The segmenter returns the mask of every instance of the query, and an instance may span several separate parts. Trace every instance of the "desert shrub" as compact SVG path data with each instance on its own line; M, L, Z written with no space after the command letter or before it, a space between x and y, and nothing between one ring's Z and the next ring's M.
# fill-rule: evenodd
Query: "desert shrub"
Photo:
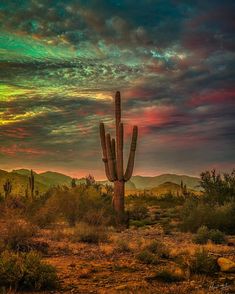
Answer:
M47 227L56 221L57 215L55 211L51 205L51 201L47 201L49 202L45 204L46 205L42 207L30 218L31 222L35 224L41 228L43 228Z
M189 267L191 273L198 274L212 275L219 270L215 259L211 256L209 254L205 249L198 249L195 253L193 257L191 259Z
M153 241L145 247L146 250L156 255L161 258L169 258L169 250L166 245L159 241Z
M34 252L24 253L15 253L7 251L3 251L0 256L0 286L3 287L18 289L23 290L33 290L52 289L58 287L58 280L55 269L53 266L43 263L39 254Z
M100 226L108 224L110 222L111 216L107 215L107 214L104 208L99 209L101 210L95 209L90 209L88 214L87 212L82 219L83 222L85 222L90 225L96 226Z
M69 190L65 190L57 193L56 197L57 205L59 208L61 214L71 226L75 226L76 223L81 221L90 223L90 224L99 226L105 219L112 215L112 211L111 198L107 199L107 197L102 197L100 190L92 186L81 185Z
M141 227L148 225L150 225L154 224L154 222L148 219L144 219L146 220L130 220L129 224L130 226Z
M203 200L199 201L194 201L190 200L185 203L182 210L182 217L181 230L187 231L196 232L198 228L204 225L208 227L208 229L217 229L221 231L230 234L235 234L235 229L234 225L235 221L235 202L229 202L222 205L215 205L213 206L207 203L204 203Z
M142 204L136 203L129 211L129 215L132 220L139 220L139 221L147 218L148 216L148 208Z
M197 231L197 232L193 239L193 242L197 244L206 244L208 242L210 234L208 228L205 226L201 226Z
M9 249L23 251L27 250L27 248L30 248L31 244L31 240L33 236L35 236L37 229L36 227L28 222L24 221L26 220L18 219L14 220L10 219L6 224L6 229L3 238L5 244Z
M32 200L34 201L27 201L25 215L29 221L35 224L41 228L47 227L50 225L54 222L55 222L59 214L59 209L58 202L56 198L57 193L59 193L64 190L63 189L62 187L53 187L55 188L50 188L47 192L34 199Z
M215 244L221 244L225 243L226 239L226 237L224 233L219 230L211 230L209 233L209 237L211 241Z
M145 264L157 264L158 262L158 257L147 250L142 250L141 252L136 255L136 258L141 262Z
M78 223L74 229L74 233L72 237L72 241L75 241L89 243L93 243L97 244L101 242L105 242L108 241L109 235L108 237L108 232L106 228L102 226L92 226L85 223Z
M182 230L187 231L196 232L198 228L207 223L206 218L208 219L208 218L211 213L211 207L209 207L203 203L201 203L198 201L194 199L190 199L185 202L185 203L182 208L182 211L181 216L182 222L181 226Z
M205 193L205 200L210 203L214 203L223 204L229 201L231 201L235 199L235 169L230 173L232 174L226 173L222 175L218 173L213 169L214 170L203 172L202 172L200 176L201 176L200 184L203 189L204 189Z
M115 252L121 253L130 252L132 251L130 247L128 242L124 240L118 240L116 243L115 250L114 248Z

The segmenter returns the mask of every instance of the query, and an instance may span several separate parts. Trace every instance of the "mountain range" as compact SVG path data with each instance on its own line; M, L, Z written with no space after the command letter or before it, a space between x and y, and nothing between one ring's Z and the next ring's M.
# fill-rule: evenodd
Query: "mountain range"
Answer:
M180 188L181 180L190 190L199 190L199 178L185 175L167 174L162 174L162 175L150 177L148 176L133 176L129 182L127 182L126 189L133 192L137 190L150 190L157 193L156 188L160 186L162 191L168 191L172 189L176 190ZM19 169L8 172L0 169L0 193L4 194L3 185L8 178L12 183L12 193L17 194L24 195L28 185L29 181L30 170L24 169ZM57 172L47 171L48 172L38 173L34 172L35 180L35 190L38 190L40 192L45 192L48 188L59 185L64 185L71 186L72 177ZM85 183L85 177L80 179L76 179L77 183ZM104 184L108 183L108 181L98 181L99 183Z

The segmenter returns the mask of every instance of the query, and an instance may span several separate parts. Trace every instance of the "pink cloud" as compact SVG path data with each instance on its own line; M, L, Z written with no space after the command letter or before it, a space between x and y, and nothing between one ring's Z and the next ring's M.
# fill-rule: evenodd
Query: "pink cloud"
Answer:
M30 155L34 155L36 156L49 154L51 153L45 150L33 148L27 147L23 147L16 145L18 144L14 144L10 146L1 146L0 149L0 153L10 156L15 156L21 153Z
M0 131L0 135L4 135L4 136L12 138L23 139L27 137L30 137L31 136L30 132L28 132L25 128L21 127L14 127L14 130L13 128L11 129L7 129Z
M218 104L235 103L235 88L230 88L232 89L223 89L215 91L215 90L208 92L207 93L192 97L189 102L189 106L196 107L202 105L214 104Z
M140 133L143 134L148 134L153 127L160 127L172 122L176 120L179 121L183 121L187 119L189 119L188 118L180 113L176 106L170 105L160 105L158 106L153 106L147 107L141 110L136 111L132 113L129 113L129 117L126 120L128 125L138 125L140 129Z

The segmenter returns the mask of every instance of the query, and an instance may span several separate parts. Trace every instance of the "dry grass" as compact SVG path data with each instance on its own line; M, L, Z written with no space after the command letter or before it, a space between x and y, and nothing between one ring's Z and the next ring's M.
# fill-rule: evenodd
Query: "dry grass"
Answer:
M224 286L217 276L213 276L199 275L189 271L191 261L197 251L202 245L192 243L192 234L172 231L170 235L165 235L161 225L157 224L140 228L132 228L119 232L109 228L107 233L107 228L96 224L96 226L82 223L78 224L75 228L71 228L65 223L61 222L52 225L48 228L39 230L37 237L42 241L48 242L49 246L49 253L44 257L44 261L56 267L62 288L60 292L87 293L91 292L98 293L162 293L177 293L181 294L188 293L220 294L229 293L231 285ZM234 258L234 247L227 246L226 244L213 245L210 241L202 247L209 252L210 256L226 256L230 258ZM170 271L175 268L182 268L185 274L185 280L176 280L174 274ZM150 256L149 262L144 262L135 257L145 250ZM161 279L154 279L153 277L162 272ZM6 229L6 224L2 223L2 227ZM156 262L151 261L156 258ZM169 279L172 283L167 283ZM34 235L31 239L35 240ZM231 237L227 238L233 241ZM51 292L43 292L48 294Z

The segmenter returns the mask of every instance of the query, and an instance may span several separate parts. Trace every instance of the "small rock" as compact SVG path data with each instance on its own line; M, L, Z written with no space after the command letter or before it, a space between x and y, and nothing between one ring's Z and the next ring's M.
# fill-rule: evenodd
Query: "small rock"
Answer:
M120 285L116 287L115 286L115 290L123 290L127 289L127 285Z
M230 240L227 244L227 246L233 247L234 245L235 247L235 243L231 241Z
M225 258L221 257L217 259L217 263L219 266L221 271L224 272L228 272L232 273L235 272L235 262L232 261L232 260Z

